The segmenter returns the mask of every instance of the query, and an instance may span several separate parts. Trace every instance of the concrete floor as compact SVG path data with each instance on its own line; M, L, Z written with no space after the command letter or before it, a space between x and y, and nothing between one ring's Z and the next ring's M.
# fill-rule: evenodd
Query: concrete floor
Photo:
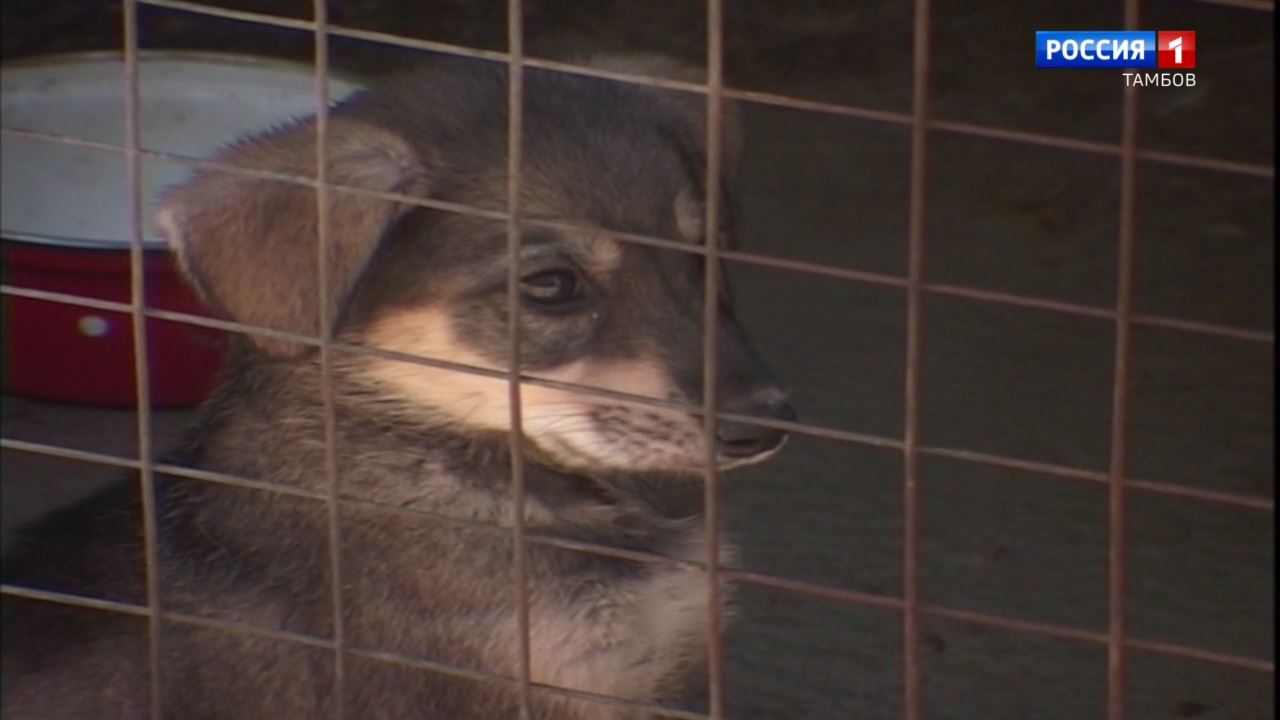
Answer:
M925 304L922 442L1103 472L1109 461L1113 325L1108 321L931 296ZM931 136L927 275L931 280L1107 307L1115 298L1118 177L1116 158L938 133ZM920 482L921 590L927 603L1104 633L1107 626L1107 490L1099 483L926 457ZM749 105L740 192L747 250L895 275L905 271L909 136L899 125ZM899 454L866 446L797 436L776 462L733 476L725 486L725 517L740 541L746 570L893 597L901 592L902 469ZM1274 496L1273 351L1271 345L1140 327L1134 333L1130 476L1269 498ZM1274 525L1271 513L1134 491L1129 494L1129 631L1136 637L1273 661ZM751 267L731 267L747 323L789 384L805 422L879 436L901 436L905 305L900 290ZM796 597L779 591L741 587L739 621L728 634L728 708L732 718L896 718L901 714L901 620L892 612ZM1270 330L1274 271L1273 181L1144 162L1140 169L1138 311ZM1063 1L1034 4L936 2L935 111L940 118L1116 142L1121 79L1109 73L1047 74L1030 69L1028 46L1033 29L1119 26L1118 3L1079 5ZM902 111L909 108L910 18L907 4L882 1L855 6L814 1L809 12L781 18L762 2L730 2L730 76L743 87ZM1021 635L931 618L924 622L925 717L947 719L1102 718L1106 694L1106 648L1086 643ZM1152 90L1143 95L1142 140L1146 147L1254 163L1272 163L1274 39L1254 13L1188 2L1150 7L1146 26L1196 28L1207 43L1231 43L1202 53L1199 88ZM1273 676L1134 651L1128 685L1131 718L1273 718ZM644 47L697 57L699 27L678 21L689 8L671 3L666 25L617 20L640 7L607 2L591 15L568 13L571 3L535 3L529 46L552 58L581 47ZM124 455L134 452L133 413L50 405L5 397L2 435ZM7 451L3 455L4 531L95 482L92 467ZM422 28L425 37L483 44L488 36L459 19ZM191 414L174 410L155 417L157 450L172 442ZM155 33L191 38L192 17L153 12ZM355 25L371 2L344 4Z

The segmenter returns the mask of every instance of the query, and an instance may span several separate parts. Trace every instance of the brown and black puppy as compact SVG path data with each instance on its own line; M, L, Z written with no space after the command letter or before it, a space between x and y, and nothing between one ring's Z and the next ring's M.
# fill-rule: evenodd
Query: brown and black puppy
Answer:
M509 384L495 373L472 374L335 347L332 380L339 508L344 700L349 717L479 719L516 717L513 684L388 663L378 652L510 678L518 676L520 643L513 589ZM261 490L157 476L159 594L166 614L158 635L165 718L325 718L333 714L335 663L331 648L281 636L335 637L327 502L326 411L316 348L255 334L235 341L227 377L174 463L271 484ZM622 231L698 244L712 241L703 223L706 152L703 97L531 69L524 76L522 214L584 228L573 232L526 225L520 249L520 370L530 376L696 405L702 400L703 264L700 255L618 241L611 233ZM329 194L330 294L318 297L315 190L304 185L205 170L168 196L156 217L194 286L231 319L261 327L314 336L320 311L332 312L335 341L501 372L508 363L507 241L505 221L396 203L334 188ZM525 383L521 393L527 499L523 517L530 534L701 561L707 552L697 482L711 442L724 468L761 460L779 449L784 433L747 424L721 423L716 438L704 438L701 419L685 411ZM532 541L527 548L532 681L637 702L670 701L696 672L705 647L708 585L704 572L682 566L633 562ZM382 83L333 109L329 126L329 183L501 210L506 206L506 66L446 59ZM148 716L148 631L145 617L5 598L4 709L5 718L132 718ZM138 486L125 483L45 522L5 572L5 582L135 604L146 602ZM720 298L720 399L727 411L789 420L786 399L733 318L728 293ZM242 141L217 157L224 164L315 177L315 124L305 121ZM634 709L534 689L535 718L640 718ZM278 634L238 633L190 620L208 617ZM632 61L633 70L662 72L661 63Z

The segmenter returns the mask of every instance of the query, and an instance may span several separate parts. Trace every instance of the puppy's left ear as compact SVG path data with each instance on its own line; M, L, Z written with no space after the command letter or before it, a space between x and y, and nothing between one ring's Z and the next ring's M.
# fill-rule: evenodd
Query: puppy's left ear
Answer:
M220 170L201 169L192 180L168 192L155 219L188 278L206 302L240 323L304 335L317 336L321 309L335 317L388 227L409 208L404 204L332 188L328 192L328 297L319 298L318 191L311 186ZM429 179L427 168L436 166L418 155L399 135L351 117L333 116L328 125L328 184L403 195L426 196ZM316 129L312 119L243 140L215 156L218 163L315 180L317 174ZM271 355L288 356L304 350L300 344L260 335L249 335L256 345Z
M638 53L597 55L584 59L583 64L600 70L655 77L700 84L707 80L705 71L662 55ZM682 121L682 129L704 159L707 149L707 96L701 93L655 88L645 88L659 101L675 112ZM723 176L732 178L736 173L744 135L738 104L725 98L722 102L721 123L721 158Z

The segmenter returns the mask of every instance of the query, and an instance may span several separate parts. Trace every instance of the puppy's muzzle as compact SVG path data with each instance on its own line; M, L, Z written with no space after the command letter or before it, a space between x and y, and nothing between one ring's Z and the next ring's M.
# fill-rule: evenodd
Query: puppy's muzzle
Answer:
M763 455L777 449L787 437L787 431L745 422L720 420L717 425L716 441L718 454L726 459L741 460ZM728 400L722 407L722 412L758 417L771 420L794 421L798 417L787 400L786 394L778 388L769 387Z

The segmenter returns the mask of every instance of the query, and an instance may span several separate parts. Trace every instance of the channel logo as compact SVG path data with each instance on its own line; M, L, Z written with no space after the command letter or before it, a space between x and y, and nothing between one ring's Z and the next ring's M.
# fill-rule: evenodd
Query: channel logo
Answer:
M1036 31L1036 68L1084 68L1189 70L1196 68L1195 31Z
M1194 69L1196 65L1196 48L1195 31L1159 31L1157 35L1157 44L1158 68L1167 69Z

